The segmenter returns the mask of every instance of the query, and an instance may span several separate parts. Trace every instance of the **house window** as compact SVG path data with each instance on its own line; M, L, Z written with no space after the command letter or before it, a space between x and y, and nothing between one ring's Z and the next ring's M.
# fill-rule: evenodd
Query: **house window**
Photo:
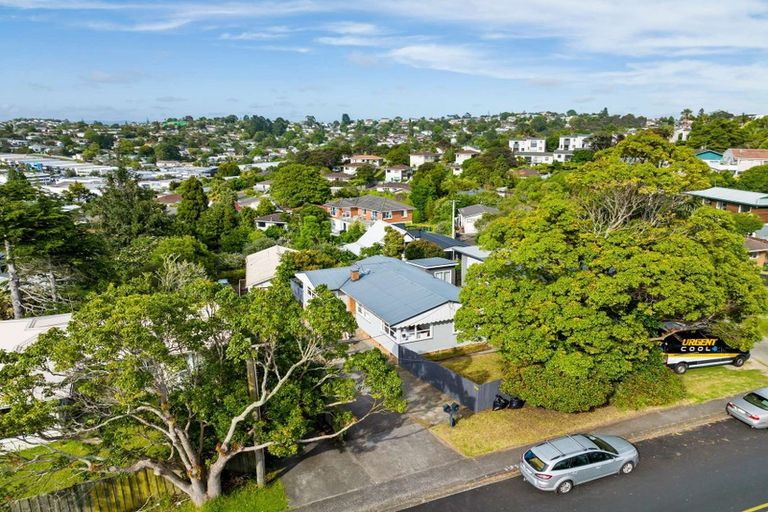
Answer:
M370 315L368 310L363 307L360 303L356 303L356 312L361 316L366 319L369 319Z
M446 282L451 282L451 271L449 270L444 270L440 271L436 271L433 276L438 279L442 280Z
M383 219L391 219L392 217L392 212L390 211L385 211L387 212L383 212Z
M751 212L751 207L749 206L743 205L739 205L739 207L738 209L739 213L747 213Z
M409 327L402 329L404 336L405 341L417 341L432 338L432 325L423 324Z
M404 217L404 218L408 216L408 212L407 210L403 210L402 213L402 217Z
M722 201L716 201L715 207L718 209L722 210L726 210L726 203Z
M371 214L371 219L373 220L377 220L378 218L378 212L376 211L372 211Z
M393 328L388 324L382 322L382 328L385 333L386 334L391 338L394 340L398 339L397 333L397 329Z

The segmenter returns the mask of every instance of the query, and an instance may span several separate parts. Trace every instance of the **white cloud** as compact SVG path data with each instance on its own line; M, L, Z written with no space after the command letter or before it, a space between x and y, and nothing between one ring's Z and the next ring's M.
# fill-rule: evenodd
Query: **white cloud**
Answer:
M354 35L374 35L382 33L381 29L375 25L370 23L348 22L340 22L336 23L325 25L327 31L339 34Z
M220 39L227 40L245 40L249 41L258 40L271 40L285 37L285 35L281 34L266 32L258 32L248 31L250 32L232 33L224 33L220 35Z

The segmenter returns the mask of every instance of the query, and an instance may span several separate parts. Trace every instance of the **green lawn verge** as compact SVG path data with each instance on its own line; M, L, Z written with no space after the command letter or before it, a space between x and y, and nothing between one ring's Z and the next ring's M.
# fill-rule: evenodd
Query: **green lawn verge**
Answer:
M684 400L667 406L638 410L620 410L612 406L603 407L590 412L572 414L553 411L528 406L518 410L486 411L461 419L454 429L445 424L440 424L430 428L431 432L464 456L474 457L527 444L569 433L589 430L644 414L650 411L706 401L738 394L751 389L768 385L768 376L759 370L742 368L738 369L725 366L691 369L682 377L687 395Z
M714 366L689 370L682 377L687 393L687 400L693 403L698 403L739 393L768 385L768 376L756 369L738 369L727 366Z
M441 361L443 366L469 379L478 384L482 384L503 378L503 362L500 355L494 351L490 353L474 354L465 356L455 357Z
M161 508L158 512L206 512L280 512L288 510L288 504L282 483L279 479L274 479L265 488L259 489L255 482L249 482L227 495L218 498L206 504L202 509L197 509L189 501L178 507L168 506Z

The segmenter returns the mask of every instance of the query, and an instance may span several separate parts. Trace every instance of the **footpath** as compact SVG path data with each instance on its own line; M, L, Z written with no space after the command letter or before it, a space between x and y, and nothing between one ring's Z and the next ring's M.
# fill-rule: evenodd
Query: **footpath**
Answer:
M460 458L418 472L315 502L296 509L302 512L342 512L395 511L517 475L517 463L528 445L474 458ZM718 399L700 404L684 406L653 412L593 430L594 432L622 436L634 442L653 437L671 434L726 419L725 405L729 399Z

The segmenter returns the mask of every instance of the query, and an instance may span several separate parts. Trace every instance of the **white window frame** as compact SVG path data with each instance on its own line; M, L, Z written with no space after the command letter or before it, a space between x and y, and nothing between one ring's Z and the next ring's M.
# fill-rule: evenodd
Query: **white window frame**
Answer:
M750 213L752 208L750 206L744 205L739 205L738 208L738 212L741 213Z
M336 207L331 207L331 216L336 216L337 211Z
M370 312L365 308L358 302L356 304L356 312L361 316L367 320L370 318Z
M723 201L716 201L715 207L720 210L726 210L727 208L727 203Z
M396 341L398 340L398 329L392 327L388 324L383 321L382 322L382 329L385 334L392 339Z
M392 213L394 212L390 211L386 211L384 212L383 213L383 219L385 220L390 219L393 217Z
M378 211L372 210L371 213L371 220L378 220Z
M403 340L406 342L412 342L430 339L433 337L433 328L432 324L422 324L420 325L411 326L400 329L403 333Z
M438 279L447 282L451 283L451 271L449 270L439 270L434 272L433 276Z

